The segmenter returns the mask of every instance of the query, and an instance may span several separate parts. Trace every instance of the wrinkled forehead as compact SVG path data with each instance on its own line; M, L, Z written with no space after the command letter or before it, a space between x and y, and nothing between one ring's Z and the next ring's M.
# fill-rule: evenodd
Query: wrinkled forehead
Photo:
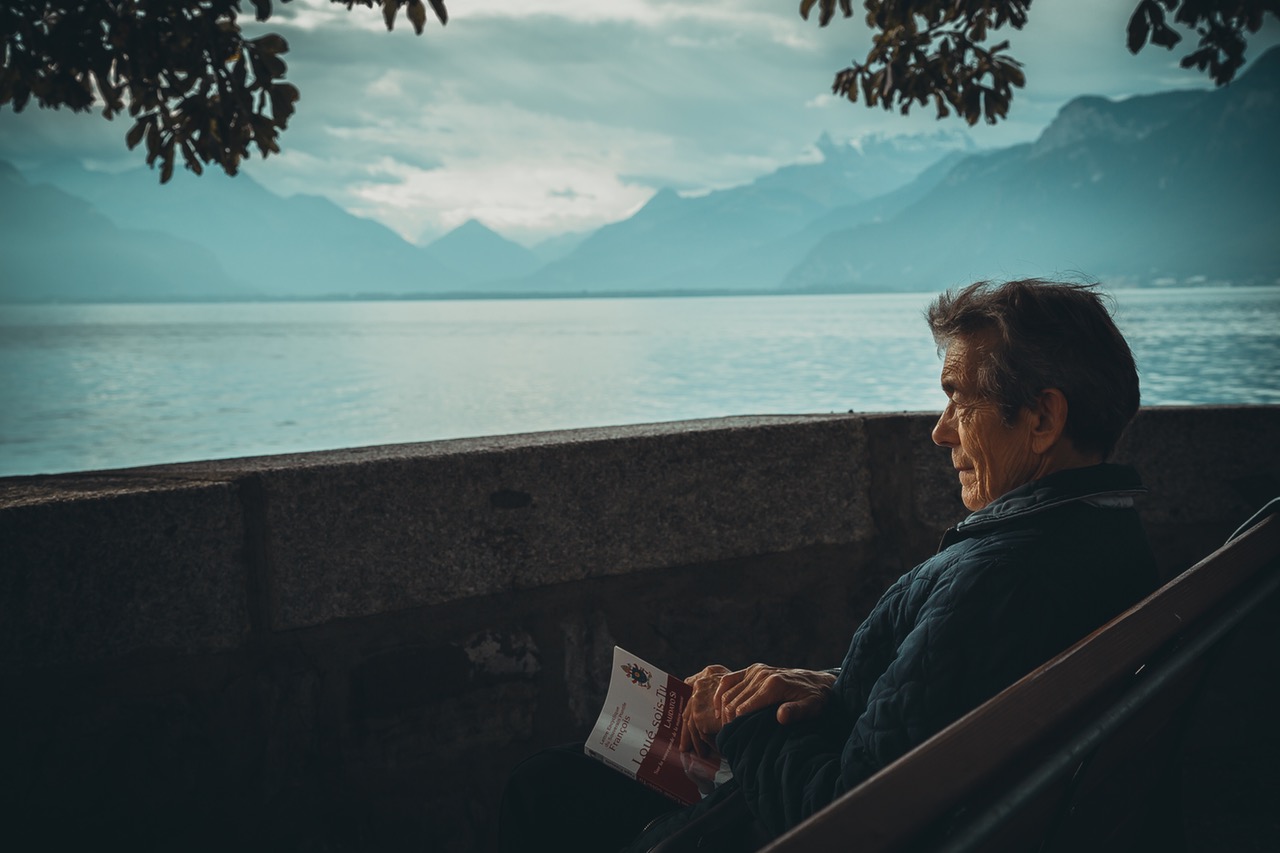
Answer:
M941 381L944 388L953 387L970 387L974 384L978 371L989 357L994 341L994 333L976 335L957 335L945 342L941 372Z

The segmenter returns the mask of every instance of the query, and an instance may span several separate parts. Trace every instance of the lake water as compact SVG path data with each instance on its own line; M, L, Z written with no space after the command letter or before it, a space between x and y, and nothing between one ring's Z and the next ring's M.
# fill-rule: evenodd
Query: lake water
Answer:
M744 414L938 410L942 405L936 354L921 316L930 294L745 297L137 305L0 306L0 475L58 472L530 431ZM1280 288L1122 291L1115 292L1118 321L1130 341L1141 369L1144 404L1280 403Z

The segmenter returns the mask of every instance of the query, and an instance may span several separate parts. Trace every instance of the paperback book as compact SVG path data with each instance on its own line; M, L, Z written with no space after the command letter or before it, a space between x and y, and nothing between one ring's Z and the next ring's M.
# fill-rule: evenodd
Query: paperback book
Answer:
M678 746L683 712L692 692L692 686L615 645L610 685L602 711L585 745L586 753L683 804L694 804L730 776L727 763L718 758L710 759L679 751Z

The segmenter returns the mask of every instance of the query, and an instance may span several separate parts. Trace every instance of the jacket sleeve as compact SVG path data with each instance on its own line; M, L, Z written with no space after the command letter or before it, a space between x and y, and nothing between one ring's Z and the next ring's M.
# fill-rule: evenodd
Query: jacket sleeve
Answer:
M774 709L766 709L727 724L718 738L719 749L728 760L754 812L770 831L781 834L1045 660L1055 649L1045 650L1056 618L1046 595L1030 579L1032 572L1007 570L997 562L986 570L954 575L939 582L919 609L912 626L888 657L888 664L872 684L864 708L854 717L841 703L839 685L828 710L820 719L787 726L778 725Z

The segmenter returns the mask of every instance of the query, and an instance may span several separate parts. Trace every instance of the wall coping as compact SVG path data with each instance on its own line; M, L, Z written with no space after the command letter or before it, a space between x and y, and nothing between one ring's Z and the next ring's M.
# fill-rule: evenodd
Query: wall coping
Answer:
M813 548L865 549L885 532L931 547L941 531L964 516L948 454L929 440L935 413L903 413L748 416L508 435L121 469L0 479L0 662L16 664L110 657L142 650L185 654L243 649L254 638L505 593L683 566L719 564ZM1117 460L1136 464L1153 493L1141 506L1146 523L1170 527L1207 524L1232 530L1258 495L1278 492L1280 405L1143 408L1117 450Z

